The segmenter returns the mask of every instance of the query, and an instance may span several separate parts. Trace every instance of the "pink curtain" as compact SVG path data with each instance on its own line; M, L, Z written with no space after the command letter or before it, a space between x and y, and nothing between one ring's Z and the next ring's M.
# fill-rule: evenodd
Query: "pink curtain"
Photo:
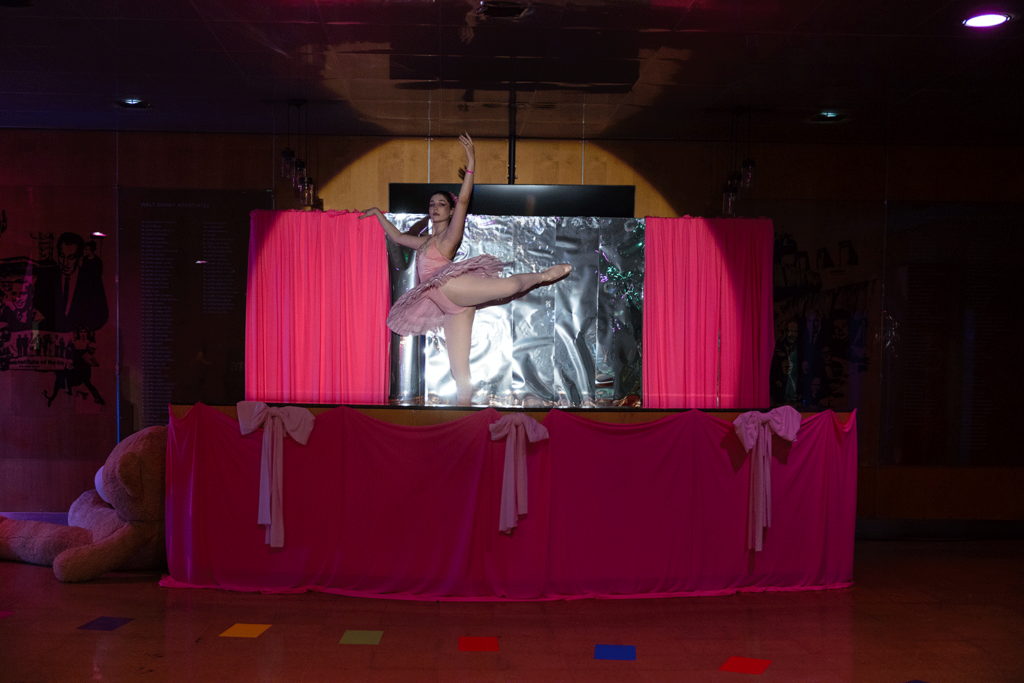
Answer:
M720 407L727 409L768 408L769 404L769 370L774 343L772 302L774 229L769 219L721 219L712 222L726 266L721 280L720 315L721 344L720 355Z
M246 321L246 399L277 403L380 404L387 403L390 337L385 322L390 303L385 237L376 220L359 220L357 212L262 211L252 211L251 222Z
M646 218L643 386L644 407L665 409L694 408L748 409L769 407L768 377L772 348L772 268L773 226L769 219Z
M511 535L498 531L505 444L490 438L489 425L502 416L489 408L441 425L405 427L379 421L344 406L320 413L305 447L285 438L283 470L285 545L271 549L257 520L262 431L241 436L237 419L199 403L182 417L169 419L166 513L169 576L161 584L271 592L315 590L350 595L429 600L480 600L699 595L772 590L815 590L849 585L852 581L857 462L856 415L843 424L831 411L804 418L794 444L775 438L771 468L773 516L761 553L746 549L750 462L730 422L700 411L685 411L643 425L607 425L555 409L543 419L551 438L527 445L528 510Z

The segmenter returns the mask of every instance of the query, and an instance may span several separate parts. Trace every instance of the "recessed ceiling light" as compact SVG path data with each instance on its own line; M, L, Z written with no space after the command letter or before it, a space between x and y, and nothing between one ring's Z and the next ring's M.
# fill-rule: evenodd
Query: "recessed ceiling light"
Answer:
M812 122L837 123L846 120L847 116L843 113L832 110L823 110L812 117Z
M95 231L91 233L91 236L95 237L102 238L106 237L106 234L100 231Z
M1011 15L1003 13L986 13L973 16L963 21L963 25L973 28L986 28L996 26L1004 23L1010 20Z
M134 109L142 109L151 108L152 104L143 100L135 98L126 98L117 101L116 103L123 108Z

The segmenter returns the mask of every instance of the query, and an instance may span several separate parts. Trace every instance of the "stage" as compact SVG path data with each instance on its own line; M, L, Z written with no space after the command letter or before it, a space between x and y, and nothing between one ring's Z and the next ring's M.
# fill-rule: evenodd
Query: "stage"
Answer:
M305 446L288 436L283 439L280 516L272 525L284 540L274 548L265 526L258 523L263 428L242 436L235 407L171 406L167 472L168 585L279 593L313 590L347 595L422 600L534 600L712 595L749 591L816 590L849 586L852 580L857 465L856 414L801 414L794 442L773 436L767 478L770 526L758 534L760 550L751 547L751 465L759 449L746 452L732 422L741 412L617 410L539 411L366 407L312 407Z

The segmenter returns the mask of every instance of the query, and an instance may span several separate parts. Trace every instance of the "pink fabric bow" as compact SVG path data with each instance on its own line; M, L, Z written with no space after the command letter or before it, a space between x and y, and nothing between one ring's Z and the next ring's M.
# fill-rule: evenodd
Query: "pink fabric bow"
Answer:
M791 442L795 441L802 420L799 412L791 406L782 406L765 413L752 411L739 415L734 422L734 428L746 452L754 450L750 464L750 484L748 504L748 530L747 549L762 551L764 529L771 526L771 478L772 432Z
M315 418L308 409L291 406L275 409L260 401L243 401L236 404L241 433L245 436L264 425L262 449L258 517L258 523L266 526L265 542L274 548L283 547L284 539L283 512L283 458L284 438L285 432L299 443L305 445L314 426Z
M526 449L527 440L534 442L548 439L549 435L548 430L534 419L521 413L509 413L496 422L489 425L492 440L506 439L506 446L499 519L499 532L510 533L518 524L518 516L528 512Z

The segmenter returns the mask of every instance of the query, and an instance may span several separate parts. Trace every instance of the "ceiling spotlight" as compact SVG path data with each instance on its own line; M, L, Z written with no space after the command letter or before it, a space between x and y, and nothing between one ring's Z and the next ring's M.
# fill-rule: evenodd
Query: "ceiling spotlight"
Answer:
M143 100L135 98L126 98L117 101L116 104L123 108L134 109L144 109L151 108L152 104Z
M100 231L95 231L91 233L92 238L93 237L102 238L106 238L106 234Z
M1005 23L1011 19L1011 15L1003 13L984 13L968 18L963 21L963 25L973 28L984 28L993 27Z
M847 117L843 113L832 110L824 110L811 117L811 122L837 123L845 121Z

